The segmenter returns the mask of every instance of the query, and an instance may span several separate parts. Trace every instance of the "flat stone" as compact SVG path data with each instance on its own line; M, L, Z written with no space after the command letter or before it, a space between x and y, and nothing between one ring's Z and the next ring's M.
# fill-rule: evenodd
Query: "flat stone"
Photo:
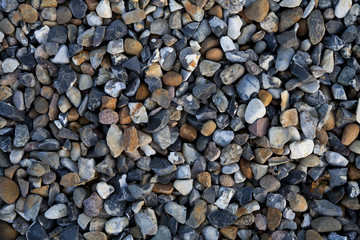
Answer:
M315 229L317 232L321 233L330 232L339 231L342 229L342 225L341 224L337 219L330 217L318 217L311 222L311 227Z
M20 194L19 186L12 180L5 177L0 177L0 197L5 203L10 204L14 203L16 201Z

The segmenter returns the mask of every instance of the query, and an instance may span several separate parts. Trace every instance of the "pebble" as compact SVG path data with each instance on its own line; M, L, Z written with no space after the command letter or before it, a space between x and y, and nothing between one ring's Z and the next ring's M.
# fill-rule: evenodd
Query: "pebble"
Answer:
M247 18L251 20L253 20L257 22L262 22L266 16L269 10L269 2L266 0L255 0L255 1L245 8L244 13Z
M16 201L20 194L19 186L12 180L5 177L0 177L0 197L5 203L10 204L14 203Z
M339 0L335 7L335 11L334 13L336 17L340 19L345 17L349 11L352 6L352 1L350 0Z
M45 217L48 219L59 219L67 216L68 214L68 209L66 205L61 203L54 205L45 212Z
M250 124L254 123L257 119L261 118L266 114L266 110L264 105L261 100L257 99L259 98L254 98L249 102L245 111L245 113L244 117L246 122Z

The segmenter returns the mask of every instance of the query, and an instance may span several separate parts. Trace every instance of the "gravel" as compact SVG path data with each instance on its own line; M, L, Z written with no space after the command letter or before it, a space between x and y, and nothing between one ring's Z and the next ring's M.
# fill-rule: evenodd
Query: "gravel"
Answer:
M155 240L218 239L359 239L359 234L360 124L360 49L359 26L360 6L358 0L139 0L111 0L29 1L1 0L0 5L0 227L0 239L13 240L57 239L62 240L151 239Z

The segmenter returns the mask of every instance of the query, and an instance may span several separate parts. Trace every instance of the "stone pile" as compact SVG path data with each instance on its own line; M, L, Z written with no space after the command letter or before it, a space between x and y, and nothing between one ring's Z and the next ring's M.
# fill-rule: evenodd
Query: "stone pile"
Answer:
M44 240L48 239L71 240L130 240L135 239L174 240L218 239L271 240L352 240L359 239L360 117L360 0L69 0L0 0L0 240Z

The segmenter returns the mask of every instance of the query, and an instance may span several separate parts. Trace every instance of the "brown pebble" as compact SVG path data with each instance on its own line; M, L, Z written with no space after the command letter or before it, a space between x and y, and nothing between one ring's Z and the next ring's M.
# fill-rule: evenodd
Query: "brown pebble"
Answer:
M251 161L246 160L245 158L241 158L240 161L240 169L243 174L246 178L250 178L251 179L253 178L253 174L250 166Z
M270 104L272 100L272 96L268 91L261 89L258 94L258 98L262 101L265 107L266 107Z
M28 4L20 4L18 7L19 10L21 14L22 18L23 21L29 23L36 23L36 22L38 18L38 14L37 10L30 5Z
M306 240L323 240L323 239L320 234L316 231L312 229L310 229L306 231Z
M107 109L115 110L116 108L117 99L109 96L103 96L102 99L102 104L100 110Z
M200 47L201 46L200 52L203 56L209 49L213 49L212 48L220 46L220 42L219 38L218 38L214 36L211 36L207 38L201 43Z
M140 42L134 39L130 38L126 38L124 42L124 49L125 53L131 55L135 55L139 57L140 57L141 52L143 48L143 47Z
M216 129L217 125L216 124L213 120L208 120L208 121L204 123L201 129L201 134L205 136L211 136Z
M118 113L110 109L103 109L99 114L99 121L100 123L108 125L115 124L119 121L119 117Z
M221 6L216 4L216 5L213 6L207 13L211 16L216 16L221 19L223 18L223 12Z
M20 192L18 184L12 180L6 177L0 177L0 197L5 203L10 204L14 203L16 201L20 194Z
M183 79L182 78L181 74L178 73L173 71L168 71L170 72L165 73L162 78L163 83L169 86L179 86L182 82Z
M321 144L326 145L328 141L328 135L325 129L323 127L320 131L316 131L316 138L318 139Z
M213 48L209 50L206 53L206 54L205 58L212 61L220 61L222 60L224 55L223 51L219 48Z
M295 126L299 123L299 119L297 110L294 108L286 110L285 111L281 113L280 118L280 122L283 127L294 126Z
M133 121L132 120L130 116L130 111L129 107L125 106L126 107L121 108L119 112L120 125L121 124L129 124Z
M74 122L78 120L79 119L79 115L77 110L76 108L72 108L68 113L68 118L69 122Z
M186 124L181 125L180 130L180 137L184 138L184 139L189 141L192 142L196 139L197 135L197 131L194 127L189 124L185 123Z
M326 131L332 130L335 126L335 116L333 112L331 111L328 118L323 127Z
M9 224L3 221L0 221L0 230L1 228L0 235L0 239L5 240L15 240L17 238L18 234L18 232L14 230L12 226Z
M73 172L69 173L68 173L62 176L60 181L60 185L64 187L69 187L78 186L76 185L80 184L80 178L78 174L76 173L71 173Z
M349 124L345 127L343 132L342 135L341 143L346 146L350 145L354 140L358 137L360 129L358 124L352 123L350 124Z
M350 180L356 180L360 179L360 169L359 169L354 166L350 164L348 166L348 172L347 176L348 176Z
M308 31L307 24L307 20L305 19L300 19L298 23L299 25L298 32L297 30L297 35L298 37L302 37L306 35Z
M228 226L228 227L221 229L220 228L220 233L226 237L227 239L231 239L232 240L236 239L237 233L237 232L239 228L235 226Z
M305 212L307 210L308 206L306 199L301 195L300 194L296 194L295 198L289 201L291 210L295 212Z
M211 185L211 176L209 172L202 172L197 175L197 179L203 186L207 188L211 187L212 183Z
M155 183L153 188L152 191L153 192L161 194L171 194L173 192L174 188L172 183L170 182L171 183L163 184L159 183Z
M42 186L38 188L32 189L30 192L34 194L40 195L42 197L48 197L49 185L44 185L46 186Z
M256 0L249 5L249 6L245 8L244 13L248 19L253 20L257 22L261 22L266 16L269 11L269 4L268 0Z
M279 210L275 208L270 207L269 209L268 207L267 218L267 224L270 231L274 231L275 230L278 225L279 227L280 222L282 218L282 212Z
M37 112L41 114L45 114L48 113L49 108L49 104L47 100L43 97L39 96L35 98L34 103L34 107L36 111Z
M280 187L281 186L280 182L277 178L272 175L267 175L262 178L261 178L260 182L260 186L269 192L273 192L277 191Z
M85 2L87 6L89 11L93 11L97 9L96 8L99 3L99 1L95 0L85 0Z
M221 176L220 174L219 180L221 185L225 187L232 187L235 183L233 177L230 175L222 174Z
M12 179L17 169L20 168L20 165L16 164L17 165L13 165L7 168L6 168L4 172L6 177L10 179Z
M122 140L124 148L125 151L130 152L134 152L138 147L138 141L137 130L134 126L127 128L124 132L123 138Z

